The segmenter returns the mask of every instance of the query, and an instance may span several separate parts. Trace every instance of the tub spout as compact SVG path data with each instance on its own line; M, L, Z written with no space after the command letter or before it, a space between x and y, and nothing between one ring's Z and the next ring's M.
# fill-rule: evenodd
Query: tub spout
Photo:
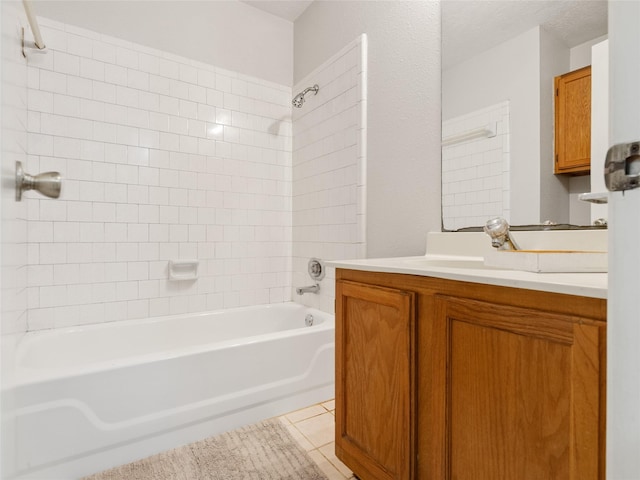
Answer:
M315 285L296 288L296 292L298 295L302 295L305 293L318 293L318 292L320 288L319 284L315 284Z

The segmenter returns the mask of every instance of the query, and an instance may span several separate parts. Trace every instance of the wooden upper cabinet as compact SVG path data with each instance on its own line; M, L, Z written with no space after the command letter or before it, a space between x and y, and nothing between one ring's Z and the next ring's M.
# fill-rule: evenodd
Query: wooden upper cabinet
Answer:
M555 174L566 173L576 175L590 173L591 133L591 65L555 78Z
M336 454L363 480L408 480L412 478L415 458L413 418L415 353L414 340L415 295L411 292L351 282L337 281L336 288Z

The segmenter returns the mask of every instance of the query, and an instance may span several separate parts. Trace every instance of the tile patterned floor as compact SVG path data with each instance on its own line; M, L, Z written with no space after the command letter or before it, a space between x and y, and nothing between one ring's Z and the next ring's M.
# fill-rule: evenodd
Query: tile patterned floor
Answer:
M335 443L334 439L335 423L335 403L333 399L325 402L292 412L279 417L293 436L306 451L330 480L356 479L352 473L335 455Z

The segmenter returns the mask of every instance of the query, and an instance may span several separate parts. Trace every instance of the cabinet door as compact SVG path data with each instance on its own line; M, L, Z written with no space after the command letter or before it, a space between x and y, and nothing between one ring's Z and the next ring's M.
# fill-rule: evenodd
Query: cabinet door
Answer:
M589 66L555 78L556 95L555 100L555 152L556 156L555 173L587 174L590 170L591 138L591 67Z
M400 290L337 280L336 287L336 455L363 480L405 480L413 477L414 454L414 427L412 418L414 397L414 355L415 302L413 293Z
M441 374L440 382L445 392L445 414L437 431L444 432L445 455L443 461L444 473L440 478L460 480L486 480L507 479L530 480L552 479L565 480L595 480L604 477L601 462L604 446L603 384L604 368L601 349L604 345L604 328L595 324L584 323L573 317L532 310L449 297L440 297L435 302L435 322L441 346L435 354L434 362L446 365L446 373Z

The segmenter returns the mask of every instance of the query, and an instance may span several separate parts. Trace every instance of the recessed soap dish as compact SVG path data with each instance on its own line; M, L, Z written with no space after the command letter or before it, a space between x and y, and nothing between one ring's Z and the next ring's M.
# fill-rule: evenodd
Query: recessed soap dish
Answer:
M198 277L198 272L199 260L193 259L187 260L170 260L168 267L168 278L171 280L196 280Z

